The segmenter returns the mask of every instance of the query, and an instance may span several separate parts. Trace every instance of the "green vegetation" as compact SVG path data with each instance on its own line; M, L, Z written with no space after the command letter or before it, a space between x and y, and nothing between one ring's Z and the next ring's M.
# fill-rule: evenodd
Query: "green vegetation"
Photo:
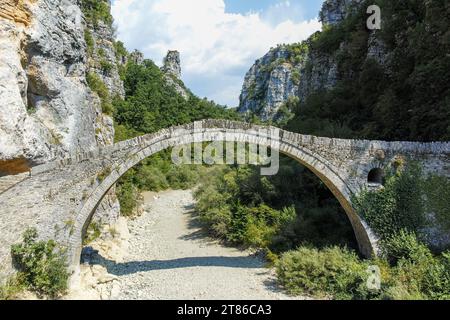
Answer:
M84 32L84 38L87 46L87 50L88 56L92 56L94 52L95 44L94 38L93 38L92 34L89 29L86 28Z
M22 274L18 274L18 275L12 277L7 280L5 285L0 286L0 301L3 300L15 300L20 294L26 290L25 281Z
M111 167L105 167L97 176L97 181L98 179L99 183L102 183L111 173L112 172Z
M434 200L436 189L429 187L433 183L443 182L441 177L422 177L420 167L413 162L405 167L400 167L388 176L384 188L377 191L365 192L353 200L358 211L381 238L382 257L373 261L362 261L346 249L328 248L321 250L310 247L300 246L297 250L284 253L277 263L277 273L281 284L292 294L308 294L319 297L325 296L337 299L448 299L450 292L450 266L449 262L450 252L446 252L436 255L419 239L424 238L422 232L427 223L425 208L434 208L437 216L441 215L446 217L448 213L448 204ZM369 265L379 266L381 273L381 291L371 292L365 285L369 275L365 272ZM432 196L428 195L432 189Z
M124 57L126 57L128 56L128 52L125 47L124 43L120 41L115 41L114 43L115 55L118 60L120 60Z
M379 236L383 238L397 233L403 229L413 232L417 232L426 226L426 219L425 215L422 185L423 180L420 167L414 164L410 164L405 168L400 168L395 172L388 175L383 189L377 192L371 192L365 191L358 197L352 200L357 211L364 218Z
M425 205L425 212L433 212L435 216L434 217L438 225L444 228L448 232L450 233L450 180L445 177L433 175L427 177L422 180L422 189L424 193Z
M316 177L291 159L282 158L279 175L261 178L258 167L243 166L237 167L216 167L209 170L195 194L197 202L196 208L201 220L211 232L211 234L232 244L247 246L268 251L281 252L295 248L302 244L313 244L319 247L324 247L332 245L347 245L355 248L354 236L345 213L326 187L321 185L316 189Z
M104 59L103 58L100 62L100 66L103 73L103 74L108 75L110 75L111 71L113 70L114 66L113 64Z
M14 264L16 268L19 272L17 276L9 281L6 287L1 290L3 298L11 298L21 290L25 288L42 296L47 296L54 299L67 291L67 283L69 275L66 268L64 250L51 240L47 241L38 241L38 235L36 229L28 229L23 236L23 243L12 246L11 252Z
M277 275L281 284L292 294L306 294L321 298L326 297L336 299L374 299L417 300L430 299L437 300L450 298L450 251L435 258L426 245L419 242L414 234L401 230L397 235L391 237L383 242L384 257L380 259L363 261L352 252L348 250L335 247L319 250L308 247L301 247L283 254L276 264ZM369 278L368 266L375 266L379 268L381 277L381 290L368 290L367 282Z
M448 55L450 44L448 33L450 20L445 16L448 9L445 1L400 1L376 0L367 4L379 4L383 12L383 28L372 36L385 45L384 51L389 52L389 60L381 64L373 59L367 59L367 41L370 33L361 22L366 20L365 3L342 23L317 33L306 42L312 52L320 56L330 56L336 58L338 66L339 80L335 88L315 93L308 97L304 103L299 103L295 111L296 116L286 127L293 131L311 134L324 134L328 136L393 140L445 141L450 139L450 127L447 122L450 117L450 93L448 85L450 81L450 59ZM345 41L345 46L340 46Z
M86 79L91 90L97 94L99 96L101 103L102 112L108 115L112 115L114 111L114 109L108 89L100 77L96 74L92 72L89 72L86 77Z
M108 25L112 25L113 21L113 18L110 12L110 8L108 0L82 0L82 5L81 7L87 21L95 26L101 21Z
M415 163L400 163L387 174L384 188L376 192L363 192L354 202L357 210L381 237L383 256L375 260L362 260L353 252L356 247L353 231L343 209L325 185L315 176L293 160L282 158L279 175L271 177L260 177L257 166L177 167L171 164L168 152L160 152L129 171L117 185L123 215L134 215L141 190L163 190L167 188L187 188L201 182L195 194L199 218L212 235L228 243L263 250L275 264L279 281L291 293L338 299L450 299L450 252L432 252L424 243L423 231L429 221L424 212L433 212L439 225L450 230L450 184L448 179L434 176L424 177ZM338 81L333 88L312 93L303 101L292 99L281 108L274 124L292 131L323 136L393 140L449 140L450 96L448 85L450 79L449 28L445 1L400 1L374 0L383 10L383 29L371 36L382 43L390 58L387 62L368 57L368 41L370 34L361 21L366 21L365 3L338 26L327 27L303 43L286 46L289 53L287 58L273 61L262 71L269 72L282 63L298 64L305 63L306 76L313 71L313 63L307 59L309 54L337 61ZM125 84L126 100L114 99L116 142L172 126L206 118L237 119L235 113L211 102L191 95L187 101L166 84L162 73L153 62L146 60L143 65L131 63L119 70ZM368 266L377 266L381 272L381 291L372 291L367 288ZM249 95L264 104L264 89L253 85L249 90ZM122 43L116 43L117 56L125 56L126 51ZM300 74L293 72L293 82L300 82ZM254 115L249 115L249 121L260 122Z
M97 239L101 236L101 226L99 223L95 222L91 222L87 230L83 240L83 245L87 245L91 243Z
M296 250L284 253L276 265L277 276L281 284L292 294L307 295L322 298L347 299L360 298L365 298L368 294L368 290L366 284L368 277L367 271L368 263L360 260L355 253L348 250L335 247L326 248L322 250L306 247L301 247Z
M116 133L115 140L120 141L156 131L176 125L188 123L207 118L239 119L236 112L214 103L205 99L201 99L191 94L187 100L178 94L171 86L167 85L162 72L151 60L145 60L143 64L139 65L130 61L122 71L126 94L125 100L118 99L114 100L115 111L114 116ZM179 189L185 189L193 186L198 183L199 172L201 169L195 166L176 166L171 162L170 150L165 150L143 161L122 177L118 184L118 193L122 214L128 216L133 215L139 200L140 191L147 190L161 191L168 188ZM121 43L116 43L116 51L125 54L126 50Z

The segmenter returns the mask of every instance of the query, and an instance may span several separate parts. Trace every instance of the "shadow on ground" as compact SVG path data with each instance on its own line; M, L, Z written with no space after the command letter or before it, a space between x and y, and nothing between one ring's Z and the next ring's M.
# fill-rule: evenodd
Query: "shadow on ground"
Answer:
M109 273L118 276L127 275L142 272L146 272L158 270L177 269L193 267L215 267L238 268L248 269L257 268L263 268L261 262L256 259L249 257L231 257L217 256L195 257L180 258L171 260L134 261L123 263L116 263L116 262L105 258L98 254L96 254L89 262L90 265L100 265L106 268Z

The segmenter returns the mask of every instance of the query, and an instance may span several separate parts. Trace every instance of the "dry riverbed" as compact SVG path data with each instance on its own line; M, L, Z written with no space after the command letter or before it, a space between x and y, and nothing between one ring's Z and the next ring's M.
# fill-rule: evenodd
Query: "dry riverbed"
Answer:
M265 262L249 252L227 247L207 237L198 224L193 213L194 200L191 191L169 191L161 193L145 193L144 214L133 220L121 219L112 232L114 236L107 240L98 241L91 246L100 253L88 257L89 264L81 265L81 284L66 298L97 299L184 299L192 300L199 299L293 299L281 291L275 284L273 270L265 268Z

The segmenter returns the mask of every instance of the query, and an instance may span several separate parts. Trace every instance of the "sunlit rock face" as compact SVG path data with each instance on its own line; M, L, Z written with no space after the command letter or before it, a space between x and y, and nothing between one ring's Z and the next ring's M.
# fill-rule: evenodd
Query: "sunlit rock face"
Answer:
M181 78L181 66L180 55L178 51L169 51L167 55L164 60L164 64L162 68L162 71L175 77L179 79Z
M173 87L175 91L185 99L188 100L189 98L189 92L186 88L181 80L181 64L180 53L174 50L173 51L169 51L163 61L163 65L160 70L164 73L166 82L169 86Z
M246 74L240 97L240 104L238 110L242 113L255 115L264 121L277 120L283 116L284 108L290 99L297 99L301 102L305 101L309 95L320 90L325 90L333 88L339 80L337 57L339 52L346 49L347 43L341 43L339 49L333 52L325 52L314 49L308 42L289 45L280 45L272 49L255 63ZM320 18L324 26L331 27L339 24L354 10L360 8L361 0L328 0L323 3ZM367 57L374 59L384 66L387 62L387 54L382 42L373 34L369 36ZM314 34L309 40L314 42Z
M320 13L320 19L324 25L335 25L339 23L346 18L351 11L353 6L357 5L363 1L361 0L327 0L322 4L322 9Z
M4 14L0 16L0 81L0 106L0 160L25 159L29 165L45 162L58 154L87 150L97 145L94 128L99 112L96 98L89 89L86 82L86 46L84 40L84 21L82 13L75 0L71 1L43 0L39 1L13 1L25 14L15 13L14 17L22 16L28 19L10 19L11 15Z
M288 46L279 46L269 51L266 55L256 61L255 63L247 73L244 82L240 98L239 112L246 113L251 112L256 114L263 120L267 120L275 118L280 107L291 97L295 96L298 89L298 83L293 78L293 73L298 72L301 68L301 64L290 61L289 59L292 55Z
M3 0L0 5L0 177L28 171L31 167L71 153L85 152L114 142L114 130L112 118L102 112L100 98L89 88L86 78L87 73L94 72L98 74L112 95L124 96L123 86L117 71L112 27L100 23L95 28L87 23L78 0ZM85 30L90 30L95 41L96 50L102 48L102 59L113 66L107 73L98 67L100 59L98 55L89 55L85 39ZM115 210L114 216L118 216L117 201L109 206Z

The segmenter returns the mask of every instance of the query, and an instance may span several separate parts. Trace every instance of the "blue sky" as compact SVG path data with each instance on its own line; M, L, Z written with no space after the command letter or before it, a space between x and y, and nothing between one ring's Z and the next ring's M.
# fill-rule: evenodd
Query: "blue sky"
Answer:
M137 49L143 52L146 58L151 59L160 66L163 58L168 50L180 50L182 65L182 80L196 95L214 100L219 103L234 107L238 105L239 95L245 74L255 61L279 43L291 43L301 41L322 27L317 17L323 0L151 0L114 0L112 8L119 40L123 41L129 50Z
M225 0L226 12L235 13L239 13L243 14L247 13L251 11L258 12L263 12L278 3L283 1L271 0ZM312 19L317 17L323 2L322 0L292 0L291 2L302 8L301 16L293 17L299 20Z

